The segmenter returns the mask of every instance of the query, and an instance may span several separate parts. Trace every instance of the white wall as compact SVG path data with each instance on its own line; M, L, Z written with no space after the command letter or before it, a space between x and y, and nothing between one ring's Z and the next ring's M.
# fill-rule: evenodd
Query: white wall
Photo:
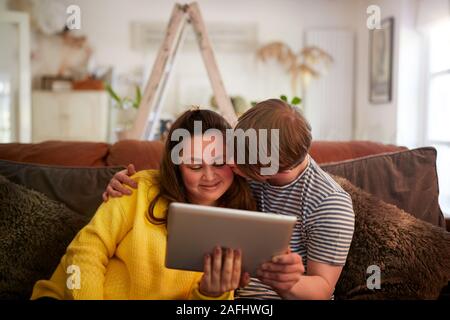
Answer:
M349 2L326 0L322 1L306 0L299 1L289 0L267 0L263 3L258 0L249 0L245 1L231 0L224 1L218 0L199 0L199 4L205 21L240 22L255 22L258 26L261 43L273 40L279 40L287 42L294 48L299 48L302 43L302 31L308 27L324 27L347 26L351 25ZM166 1L160 0L154 1L142 0L116 1L98 0L94 1L84 0L63 0L68 3L80 5L82 15L82 31L86 33L93 44L101 61L115 65L121 70L131 67L138 63L143 61L143 57L130 50L129 25L131 21L168 21L175 1Z
M199 0L199 5L205 22L212 21L235 23L255 23L258 28L258 39L261 44L276 40L286 42L296 51L302 47L304 31L309 28L353 28L352 1L312 0L267 0L263 2L258 0L239 1L235 0ZM97 64L113 65L117 73L126 73L145 65L144 73L148 74L152 67L157 52L152 52L145 55L130 48L130 21L168 22L175 1L164 1L132 0L128 1L86 0L63 0L68 3L80 5L82 15L82 32L86 34L95 51ZM264 65L257 63L253 54L241 55L224 52L215 52L227 92L233 95L241 95L250 100L257 100L286 94L291 95L288 75L277 65ZM199 52L184 52L178 60L176 73L172 79L166 102L167 107L177 111L184 106L173 106L175 96L183 96L185 91L190 90L194 97L196 89L206 100L197 103L205 104L210 93L207 77Z
M425 96L425 89L427 85L426 69L425 42L423 35L418 32L416 27L417 3L415 0L411 0L407 1L403 0L403 13L400 27L399 52L398 104L397 109L397 131L396 144L406 146L410 148L421 146L423 143L424 114Z
M381 0L375 1L369 0L359 1L358 14L356 18L358 34L357 37L357 60L356 91L356 128L355 133L356 139L380 141L385 142L394 142L396 137L397 101L398 56L399 18L401 14L401 7L398 1ZM372 105L369 101L369 31L366 24L367 19L366 8L371 4L380 6L382 19L393 15L395 19L394 32L393 65L392 79L393 91L391 103Z
M312 127L312 132L314 139L319 140L348 141L353 139L354 94L355 46L354 31L341 29L337 30L320 29L306 32L306 42L307 46L316 45L333 56L333 62L326 70L325 74L311 82L307 89L304 107L305 114Z
M369 99L369 31L366 25L367 15L357 15L356 26L358 33L357 55L356 106L356 139L378 141L386 143L393 143L413 147L421 143L420 133L421 119L419 118L422 101L423 82L423 59L422 54L423 46L422 39L415 27L417 0L364 0L358 2L359 7L358 11L364 13L366 8L370 5L378 5L381 10L381 18L394 17L394 39L392 85L392 102L384 104L370 104Z
M415 30L416 0L264 0L198 0L205 23L216 21L230 23L253 23L257 25L259 45L276 40L287 42L295 51L302 46L305 31L313 29L342 29L355 31L356 47L355 61L354 110L354 126L354 138L415 146L420 139L417 134L420 130L420 105L424 103L420 91L423 79L420 69L422 40ZM89 0L61 0L68 4L77 4L81 7L82 29L94 49L97 64L114 66L116 75L129 74L137 70L146 75L150 72L157 51L144 53L131 50L130 23L134 21L168 22L175 0L131 0L127 1ZM257 61L252 53L244 54L216 51L216 56L226 89L232 95L241 95L250 100L258 100L283 94L291 94L289 76L275 63L263 64ZM366 9L371 4L380 5L382 18L393 16L395 20L393 75L393 97L391 103L378 105L369 104L369 31L366 25L367 16ZM178 102L208 104L211 91L206 73L199 52L184 50L180 56L170 84L164 109L174 113L179 112L185 107ZM0 0L0 8L6 5L7 0ZM344 82L335 86L346 86Z

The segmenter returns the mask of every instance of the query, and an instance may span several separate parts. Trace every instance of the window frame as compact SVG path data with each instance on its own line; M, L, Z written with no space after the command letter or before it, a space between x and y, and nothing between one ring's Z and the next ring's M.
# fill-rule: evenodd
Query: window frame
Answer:
M441 76L450 75L450 67L445 69L433 72L431 69L431 64L430 60L432 55L431 49L432 51L431 38L432 38L431 31L429 31L430 33L426 35L425 40L425 48L424 57L425 61L424 65L425 79L423 107L423 111L422 114L424 121L422 129L422 141L424 145L441 146L450 147L450 141L431 139L429 135L430 102L431 90L432 81L437 78ZM441 192L439 202L445 218L450 218L450 208L447 199L449 194L445 194L445 200L441 199L441 196L444 197L443 193ZM439 187L442 187L443 180L439 179ZM435 165L439 175L438 161ZM443 206L445 202L447 207Z

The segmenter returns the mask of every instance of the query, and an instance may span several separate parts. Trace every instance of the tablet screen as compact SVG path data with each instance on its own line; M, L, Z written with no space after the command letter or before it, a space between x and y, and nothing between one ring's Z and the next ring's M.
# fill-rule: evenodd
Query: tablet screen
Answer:
M203 271L203 259L205 254L212 252L215 246L219 246L223 248L242 249L243 271L249 272L251 276L255 276L257 268L263 263L270 260L274 256L286 252L289 246L293 228L296 222L297 217L270 213L187 204L174 202L169 205L168 226L168 238L166 256L166 268L194 271Z

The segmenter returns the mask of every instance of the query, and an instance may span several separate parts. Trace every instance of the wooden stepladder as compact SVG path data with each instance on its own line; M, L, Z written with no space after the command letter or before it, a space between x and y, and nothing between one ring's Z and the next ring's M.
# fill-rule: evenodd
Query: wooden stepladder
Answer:
M147 84L132 128L127 131L122 131L119 135L119 140L128 139L139 139L152 140L159 118L164 96L170 76L177 54L179 48L184 39L184 32L187 24L191 24L194 29L201 53L213 91L217 105L225 118L233 127L238 120L230 100L225 90L216 62L213 52L198 5L194 2L186 5L175 4L167 29L164 40L160 48Z

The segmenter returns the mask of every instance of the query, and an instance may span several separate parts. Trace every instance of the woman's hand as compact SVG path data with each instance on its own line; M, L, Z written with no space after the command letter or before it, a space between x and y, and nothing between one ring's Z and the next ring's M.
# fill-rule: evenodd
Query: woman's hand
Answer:
M292 296L291 291L295 285L299 282L305 271L301 256L295 253L291 253L290 249L285 254L279 255L272 258L272 261L262 264L257 272L258 278L263 283L270 286L284 299L288 299Z
M206 296L215 297L220 296L226 292L248 285L250 278L249 274L246 272L241 275L242 259L242 255L240 250L226 249L222 250L220 247L216 247L213 253L205 255L204 260L204 273L200 282L199 289L200 293Z
M133 164L129 164L126 169L120 171L116 173L110 181L105 191L102 195L103 201L107 203L109 196L114 197L120 197L123 195L130 195L131 191L124 186L123 184L127 185L133 188L137 188L137 183L129 177L137 173Z

